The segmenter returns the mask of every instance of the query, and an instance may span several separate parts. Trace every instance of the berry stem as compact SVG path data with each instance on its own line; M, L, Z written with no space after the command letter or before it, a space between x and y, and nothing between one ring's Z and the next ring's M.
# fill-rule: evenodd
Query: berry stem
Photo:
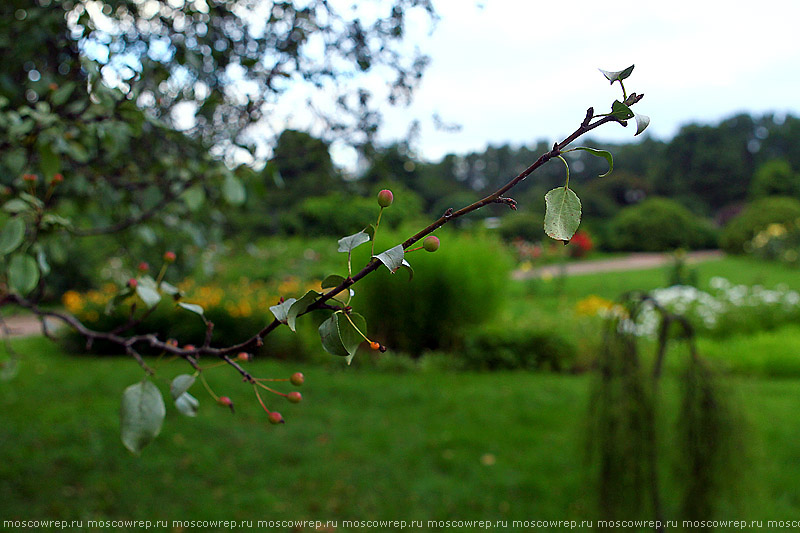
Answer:
M215 402L219 402L219 398L210 387L202 373L200 373L199 376L201 382L209 394L214 398Z

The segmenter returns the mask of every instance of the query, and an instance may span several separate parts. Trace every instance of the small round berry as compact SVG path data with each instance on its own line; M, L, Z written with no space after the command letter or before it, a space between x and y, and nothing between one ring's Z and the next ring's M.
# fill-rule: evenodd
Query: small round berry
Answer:
M223 396L218 398L218 403L223 406L229 407L233 405L233 404L232 400L228 397L227 396Z
M251 360L252 358L251 354L250 354L246 352L241 352L237 354L237 359L240 361L247 362Z
M163 256L163 260L168 263L172 263L175 262L176 258L176 254L172 251L166 251Z
M34 183L38 181L38 177L34 174L33 174L28 173L23 175L23 180L27 182Z
M178 341L175 339L168 339L166 342L167 345L170 346L174 347L178 347Z
M302 397L301 393L296 391L291 391L293 392L288 393L287 398L291 403L299 403L302 401Z
M184 351L193 351L197 348L194 345L190 344L186 344L183 348Z
M52 91L54 91L58 89L58 85L56 83L52 83L52 81L48 86L48 88Z
M383 208L389 207L393 202L393 193L387 189L383 189L378 194L378 204Z
M430 252L434 252L438 250L440 245L440 242L437 236L429 235L423 241L423 247L426 251Z
M232 411L230 412L234 412L234 406L232 401L229 397L225 396L221 396L223 397L219 397L217 401L219 405L226 407L227 407Z
M371 342L370 343L370 348L373 350L379 350L381 346L380 343L373 341Z
M51 182L54 184L61 183L64 181L64 176L60 173L56 173L52 178Z
M301 386L304 382L304 376L301 372L296 372L290 377L290 381L293 385L297 386Z
M285 423L285 422L281 414L277 412L274 411L269 413L268 418L270 423L274 425Z
M135 289L137 287L138 283L136 279L134 278L132 278L128 280L127 284L131 289Z
M148 263L143 261L144 262L140 262L137 268L139 271L143 273L149 271L149 267L150 268Z

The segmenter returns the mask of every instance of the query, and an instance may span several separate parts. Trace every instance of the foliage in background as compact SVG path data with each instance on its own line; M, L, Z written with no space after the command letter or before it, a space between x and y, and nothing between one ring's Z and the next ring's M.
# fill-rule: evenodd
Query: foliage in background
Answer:
M746 250L755 256L766 260L782 262L788 265L800 266L800 217L793 222L787 222L783 224L773 223L755 235L752 240L745 245Z
M610 244L615 250L634 251L670 251L677 248L694 249L713 248L715 244L715 233L710 222L698 217L674 200L663 198L650 198L636 205L624 208L609 222L609 232Z
M428 350L450 349L457 346L468 330L491 320L505 301L512 262L508 251L494 240L479 236L461 235L446 232L441 234L443 245L435 254L428 254L423 251L416 252L409 258L414 262L415 274L412 282L403 271L392 274L382 269L364 280L355 289L360 306L377 340L395 349L417 356Z
M793 223L800 215L800 199L788 197L767 197L755 201L746 207L743 212L731 220L725 227L720 236L720 247L728 253L742 253L746 251L745 246L751 240L760 232L765 229L771 224Z

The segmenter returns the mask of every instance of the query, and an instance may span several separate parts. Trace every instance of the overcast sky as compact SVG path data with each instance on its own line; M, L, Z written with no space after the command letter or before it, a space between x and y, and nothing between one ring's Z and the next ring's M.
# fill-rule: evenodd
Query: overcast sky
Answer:
M492 0L433 0L442 19L430 36L425 25L412 36L422 50L433 58L411 109L385 110L384 140L404 135L411 115L423 122L417 152L424 159L437 160L447 153L464 153L503 143L518 145L564 137L578 125L589 105L601 112L620 94L617 84L612 88L597 69L620 70L632 64L637 65L625 89L646 94L635 110L651 117L650 134L658 138L670 138L683 124L694 121L713 123L741 110L758 113L770 111L800 115L800 1L796 0L617 2L574 0L567 2ZM618 141L633 139L634 126L609 125L597 132L598 139ZM430 117L436 112L444 121L462 125L457 133L437 132Z

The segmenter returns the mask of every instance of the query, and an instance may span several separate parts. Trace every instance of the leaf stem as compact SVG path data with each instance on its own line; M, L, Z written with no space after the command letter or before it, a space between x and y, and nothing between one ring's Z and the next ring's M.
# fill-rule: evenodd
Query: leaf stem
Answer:
M558 155L557 158L561 160L564 164L566 168L566 179L564 189L568 189L569 182L570 176L570 171L569 166L566 160L562 155Z

